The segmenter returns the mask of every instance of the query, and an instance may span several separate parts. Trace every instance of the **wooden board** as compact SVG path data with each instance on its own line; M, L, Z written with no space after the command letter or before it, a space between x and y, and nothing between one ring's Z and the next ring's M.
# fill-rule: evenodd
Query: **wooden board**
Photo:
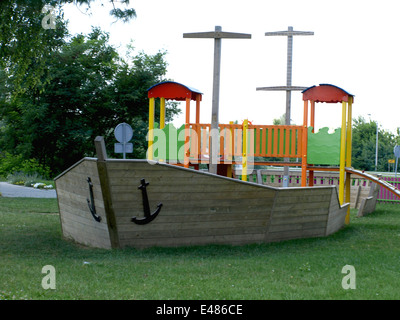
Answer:
M168 165L150 165L145 162L128 162L108 161L107 165L112 193L115 214L118 227L119 239L121 246L131 246L144 247L158 245L169 245L173 246L212 243L220 243L231 244L240 242L244 243L262 241L276 190L272 188L261 188L257 185L250 185L229 179ZM148 225L138 225L131 222L132 216L143 217L142 193L138 188L143 177L149 184L147 190L150 208L154 211L159 202L163 205L159 216Z
M85 245L103 248L111 248L109 233L106 214L104 207L103 197L97 167L97 161L92 159L83 159L79 164L74 166L55 179L61 226L64 237L75 241ZM87 180L89 176L93 184L93 191L94 201L97 214L102 217L100 222L95 221L89 209L87 201L90 196L89 188Z
M332 194L329 210L329 212L327 224L326 231L325 235L327 236L338 231L339 230L344 226L346 214L347 214L347 210L350 204L349 203L343 204L345 205L340 206L338 197L338 193L336 188L334 188Z
M335 186L299 188L279 188L241 181L198 171L161 163L149 163L144 160L126 160L108 159L104 161L97 161L87 159L59 176L56 183L59 200L60 213L64 235L84 244L106 248L130 246L140 248L155 246L179 246L213 244L226 244L237 245L285 240L299 238L324 236L340 229L344 223L344 209L339 204ZM144 216L142 191L138 188L142 178L149 184L146 189L151 213L155 211L158 205L162 204L160 213L150 224L139 225L132 222L132 217L142 218ZM90 175L94 185L94 195L96 206L104 219L99 223L92 218L87 207L88 188L86 178Z

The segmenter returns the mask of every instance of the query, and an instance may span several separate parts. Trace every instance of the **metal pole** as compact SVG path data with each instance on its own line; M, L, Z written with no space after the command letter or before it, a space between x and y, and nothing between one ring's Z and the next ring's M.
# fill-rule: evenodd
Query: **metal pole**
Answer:
M377 130L376 131L376 148L375 163L375 171L379 170L377 169L378 167L378 122L376 121Z

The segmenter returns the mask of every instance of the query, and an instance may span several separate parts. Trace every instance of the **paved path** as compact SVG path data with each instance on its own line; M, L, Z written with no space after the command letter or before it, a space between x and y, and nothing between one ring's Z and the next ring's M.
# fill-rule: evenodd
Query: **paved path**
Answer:
M1 193L3 197L18 197L41 198L56 198L56 192L54 189L50 190L37 189L30 187L19 186L7 183L8 182L0 182L0 193Z

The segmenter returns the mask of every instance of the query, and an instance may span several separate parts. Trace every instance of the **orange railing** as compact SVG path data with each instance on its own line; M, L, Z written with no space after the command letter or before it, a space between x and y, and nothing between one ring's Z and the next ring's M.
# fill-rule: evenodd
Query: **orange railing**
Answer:
M249 125L249 129L254 129L249 133L254 135L254 139L249 139L254 142L254 156L265 157L283 157L296 158L301 157L302 126L268 125ZM250 147L251 151L253 148Z
M301 158L302 148L302 140L303 126L267 125L255 125L249 124L247 133L248 141L247 145L248 149L246 153L255 157L271 157L294 158ZM243 147L243 125L239 124L219 124L219 156L222 161L228 161L237 156L242 156L244 152ZM210 133L211 124L198 124L194 123L189 125L190 131L189 147L186 154L192 159L207 161L209 154L209 148L211 136Z

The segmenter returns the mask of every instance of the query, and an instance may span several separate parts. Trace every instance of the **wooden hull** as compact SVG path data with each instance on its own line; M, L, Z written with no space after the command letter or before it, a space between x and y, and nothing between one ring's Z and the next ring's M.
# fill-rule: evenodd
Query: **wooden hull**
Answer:
M334 233L343 227L348 204L340 206L336 188L332 186L323 187L277 188L237 180L163 163L149 163L145 160L123 160L109 159L102 161L92 158L84 158L55 179L59 205L62 230L65 237L85 245L103 248L116 248L128 246L139 248L158 246L180 246L214 244L226 244L237 245L278 241L298 238L321 237ZM156 218L148 224L140 225L131 221L133 217L142 218L144 214L143 194L139 188L142 178L148 183L147 189L148 203L152 214L162 204L161 210ZM93 202L101 221L96 221L89 210L88 202L89 196L88 176L93 184Z

